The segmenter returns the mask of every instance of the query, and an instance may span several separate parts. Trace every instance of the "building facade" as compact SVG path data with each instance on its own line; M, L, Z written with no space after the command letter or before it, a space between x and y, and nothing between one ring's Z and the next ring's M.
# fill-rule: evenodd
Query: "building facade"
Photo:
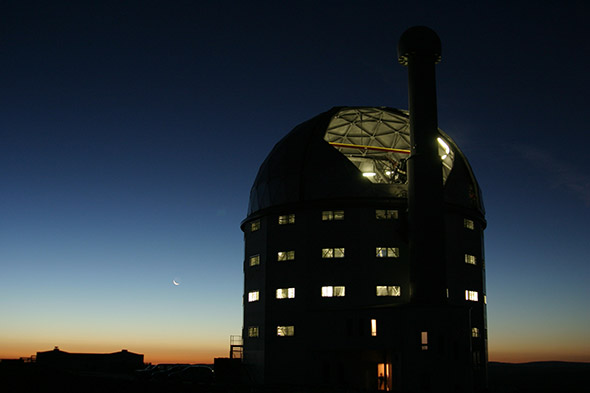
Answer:
M298 126L278 142L261 166L251 191L248 215L241 225L245 241L244 270L244 344L243 361L255 381L267 385L297 385L353 388L364 391L480 391L486 387L487 347L485 269L483 234L486 224L480 190L467 159L449 136L439 130L438 153L442 168L444 232L440 234L444 249L436 273L446 286L446 296L437 304L420 302L413 300L412 267L409 242L412 227L408 222L408 183L407 164L410 154L409 116L407 112L386 107L335 107Z

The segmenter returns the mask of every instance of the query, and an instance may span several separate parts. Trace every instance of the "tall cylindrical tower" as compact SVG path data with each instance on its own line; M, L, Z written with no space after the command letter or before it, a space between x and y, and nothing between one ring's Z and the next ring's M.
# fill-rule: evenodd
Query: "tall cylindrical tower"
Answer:
M400 63L408 67L408 84L411 156L408 162L408 205L411 272L411 298L414 303L431 304L438 304L446 301L446 270L444 246L444 232L442 164L439 154L435 68L435 64L441 60L441 43L439 37L430 28L419 26L409 29L401 35L398 47L398 58Z

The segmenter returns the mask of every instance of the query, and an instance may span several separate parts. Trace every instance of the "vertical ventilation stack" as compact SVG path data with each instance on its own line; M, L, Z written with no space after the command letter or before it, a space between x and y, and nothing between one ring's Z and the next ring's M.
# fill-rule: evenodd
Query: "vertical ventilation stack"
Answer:
M410 280L411 302L417 304L431 305L444 303L446 299L446 271L445 267L442 164L438 152L438 136L435 66L441 59L441 42L436 33L427 27L417 26L406 30L400 38L398 46L398 61L408 68L408 80L410 127L411 156L408 162L408 207L410 242Z

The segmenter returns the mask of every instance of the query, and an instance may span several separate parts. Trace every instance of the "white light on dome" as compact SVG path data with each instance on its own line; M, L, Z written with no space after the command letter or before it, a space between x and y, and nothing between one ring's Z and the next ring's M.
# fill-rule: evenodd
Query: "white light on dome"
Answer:
M365 177L372 177L376 175L376 173L374 172L365 172L361 174Z
M438 136L437 140L441 147L444 149L445 153L445 154L441 156L442 161L443 160L447 158L449 153L450 153L450 149L446 142L441 138L439 137Z
M438 136L437 140L440 145L444 148L446 154L448 154L450 153L450 149L446 142L441 138L439 137Z

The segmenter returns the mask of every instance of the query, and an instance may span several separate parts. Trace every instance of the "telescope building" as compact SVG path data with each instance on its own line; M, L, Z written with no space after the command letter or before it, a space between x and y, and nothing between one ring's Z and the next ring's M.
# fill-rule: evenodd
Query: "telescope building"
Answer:
M345 387L365 391L411 391L464 392L483 391L487 383L487 343L485 265L483 235L486 224L480 189L467 159L453 140L436 126L423 134L431 153L420 150L420 139L412 134L411 101L410 112L384 107L335 107L299 125L279 141L262 164L251 190L248 215L241 225L245 241L244 278L243 362L254 381L267 386ZM418 123L413 132L420 132Z

